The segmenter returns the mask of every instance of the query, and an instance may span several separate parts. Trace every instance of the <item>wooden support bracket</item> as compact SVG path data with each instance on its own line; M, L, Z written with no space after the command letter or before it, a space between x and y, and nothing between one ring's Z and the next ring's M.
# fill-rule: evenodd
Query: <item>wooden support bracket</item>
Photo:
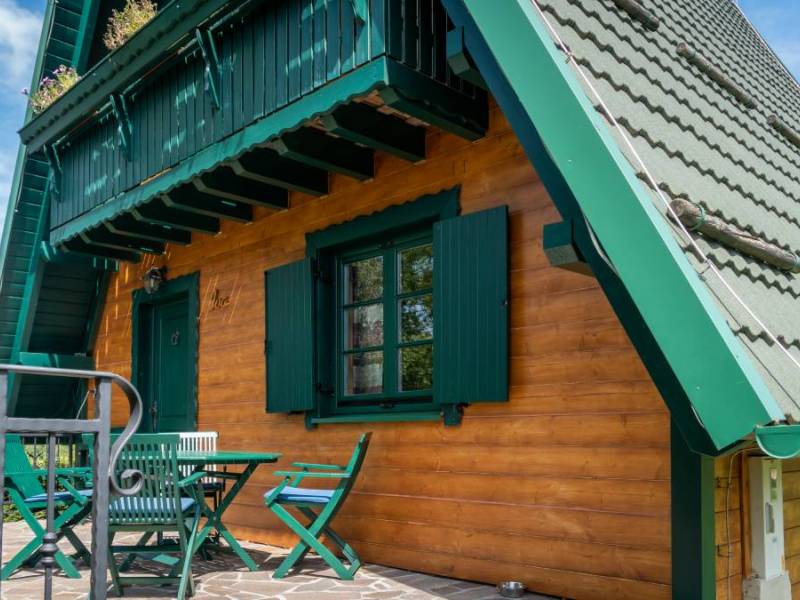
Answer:
M165 242L182 245L187 245L191 243L191 232L171 227L153 223L147 223L136 220L130 213L125 213L104 224L107 229L113 233L124 236L130 236L158 242Z
M121 94L114 93L109 96L109 101L113 115L117 123L117 127L123 156L130 161L131 150L132 124L129 115L126 102L124 98Z
M464 39L464 31L463 27L457 27L447 32L446 41L446 51L449 65L455 75L485 90L488 89L487 85L474 62L466 47Z
M322 116L322 123L328 131L344 139L395 155L410 162L418 162L426 158L425 130L423 127L411 125L399 118L384 114L364 104L352 103L340 106L330 113Z
M60 187L62 176L62 169L57 149L54 144L44 145L42 149L49 166L49 190L54 200L58 201L60 197Z
M72 238L61 243L59 248L72 252L109 259L137 263L139 262L141 256L138 252L114 249L90 244L79 238Z
M543 249L551 265L559 268L590 276L594 276L592 271L579 249L575 239L573 222L570 218L561 222L545 224L543 234Z
M207 85L206 90L212 98L214 108L219 109L221 106L220 92L221 88L221 69L213 33L207 28L197 28L195 31L195 37L203 59L206 66L205 70L207 81Z

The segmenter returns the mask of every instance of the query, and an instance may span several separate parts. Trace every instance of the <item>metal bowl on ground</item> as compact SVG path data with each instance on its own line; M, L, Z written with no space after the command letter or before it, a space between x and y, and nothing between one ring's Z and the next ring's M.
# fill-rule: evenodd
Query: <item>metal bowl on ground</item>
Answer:
M526 589L523 583L516 581L505 581L497 585L498 594L505 598L521 598L525 593Z

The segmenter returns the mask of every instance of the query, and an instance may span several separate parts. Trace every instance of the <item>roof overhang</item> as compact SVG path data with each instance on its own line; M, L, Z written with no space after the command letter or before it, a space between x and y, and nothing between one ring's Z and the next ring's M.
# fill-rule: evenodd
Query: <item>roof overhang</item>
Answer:
M671 411L674 420L694 451L718 455L754 434L754 430L780 421L785 417L729 326L641 183L553 41L531 0L488 2L481 0L442 0L456 25L463 28L468 49L564 218L576 223L578 242ZM589 223L614 269L605 263L588 231Z

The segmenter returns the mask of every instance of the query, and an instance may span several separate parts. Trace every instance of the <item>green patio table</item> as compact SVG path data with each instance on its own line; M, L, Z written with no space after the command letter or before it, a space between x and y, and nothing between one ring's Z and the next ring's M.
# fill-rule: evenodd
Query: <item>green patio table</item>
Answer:
M209 476L231 480L233 484L214 510L203 500L201 508L202 515L208 519L202 529L198 532L197 541L193 552L197 552L200 547L215 529L228 543L233 551L252 572L258 570L258 566L241 546L225 526L222 520L223 515L259 465L274 463L281 457L281 453L270 453L258 452L214 450L216 451L193 453L182 452L177 457L178 464L192 466L195 470L206 471ZM217 466L244 465L242 473L223 471L207 470L209 465Z

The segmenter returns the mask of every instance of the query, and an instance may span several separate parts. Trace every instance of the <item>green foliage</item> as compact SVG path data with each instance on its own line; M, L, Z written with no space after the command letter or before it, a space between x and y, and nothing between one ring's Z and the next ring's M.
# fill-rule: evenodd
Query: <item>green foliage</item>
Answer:
M46 76L40 81L38 89L34 92L30 92L26 88L21 92L29 97L29 101L34 113L38 114L42 112L79 81L80 77L73 68L60 65L50 76Z
M104 45L112 51L121 46L156 15L157 9L156 4L151 0L127 0L125 7L120 11L112 10L112 15L109 19L107 28L103 38Z

